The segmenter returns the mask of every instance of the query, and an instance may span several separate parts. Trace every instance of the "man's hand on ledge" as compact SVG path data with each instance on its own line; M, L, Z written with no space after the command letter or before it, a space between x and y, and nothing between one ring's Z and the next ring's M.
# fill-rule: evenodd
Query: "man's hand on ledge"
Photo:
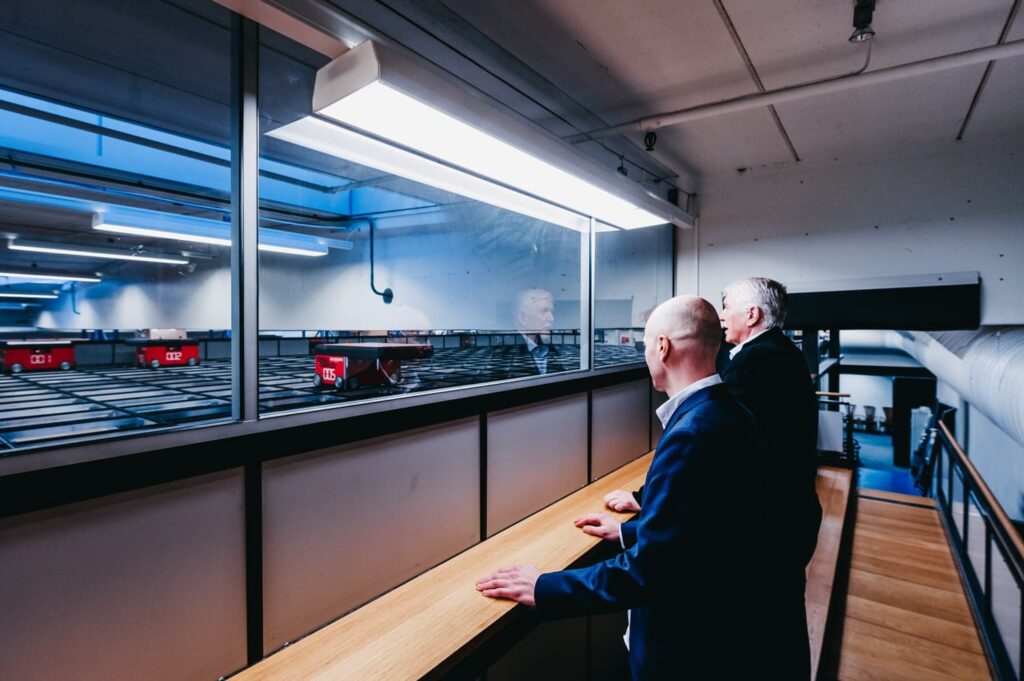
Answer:
M477 590L487 597L510 599L529 606L535 606L535 585L541 573L537 567L532 565L503 566L476 583Z
M583 516L575 520L575 526L582 529L584 533L596 536L607 541L620 541L620 527L621 523L616 519L607 513L592 513Z
M639 512L641 507L637 502L632 493L622 490L614 490L606 495L604 499L606 506L611 509L618 512Z

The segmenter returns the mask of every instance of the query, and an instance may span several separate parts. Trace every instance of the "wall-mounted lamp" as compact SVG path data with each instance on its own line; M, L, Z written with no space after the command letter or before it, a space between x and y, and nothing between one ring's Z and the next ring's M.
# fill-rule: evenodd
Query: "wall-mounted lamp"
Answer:
M692 216L645 191L642 187L608 170L546 132L494 107L491 103L453 83L441 71L368 40L318 70L312 108L315 113L267 134L272 136L481 201L575 229L586 230L589 216L619 228L630 229L672 222L692 226Z

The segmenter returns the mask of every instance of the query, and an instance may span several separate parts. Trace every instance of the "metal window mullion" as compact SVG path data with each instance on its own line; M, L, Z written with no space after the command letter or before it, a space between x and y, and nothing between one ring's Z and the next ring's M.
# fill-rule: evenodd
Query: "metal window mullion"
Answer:
M258 416L258 304L258 190L259 136L258 101L258 24L236 15L234 19L232 81L232 174L231 253L232 275L232 416L238 420L255 420Z
M589 228L586 234L581 239L581 259L580 294L581 306L580 370L590 371L593 367L594 317L595 275L595 245L596 241L595 226L595 220L592 216L589 221Z

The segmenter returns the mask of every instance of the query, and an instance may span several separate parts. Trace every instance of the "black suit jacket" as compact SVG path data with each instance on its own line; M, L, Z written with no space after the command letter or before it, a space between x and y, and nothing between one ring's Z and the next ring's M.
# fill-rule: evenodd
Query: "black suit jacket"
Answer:
M554 617L632 609L630 633L630 663L633 681L676 679L754 679L777 667L771 662L770 631L777 613L772 600L777 556L769 548L770 537L760 530L749 532L752 512L766 507L769 491L760 483L766 459L752 416L734 400L725 386L717 385L696 391L675 410L658 445L648 473L643 507L637 519L636 544L595 566L541 575L536 585L537 610L543 616Z
M763 517L794 564L805 567L814 553L821 519L821 507L816 493L818 404L813 385L802 352L777 328L773 328L748 342L730 361L727 355L720 358L719 373L737 400L752 412L762 432L770 463L765 483L774 491L768 515Z
M572 355L561 345L547 344L546 371L541 372L538 362L526 344L511 345L495 346L491 353L491 366L504 378L512 378L535 375L556 373L571 370L579 369L579 360L578 355Z

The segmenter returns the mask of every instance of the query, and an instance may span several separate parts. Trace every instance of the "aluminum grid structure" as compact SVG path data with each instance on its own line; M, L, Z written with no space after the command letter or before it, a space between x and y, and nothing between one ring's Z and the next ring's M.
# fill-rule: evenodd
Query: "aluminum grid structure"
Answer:
M0 376L0 455L30 445L59 442L72 438L115 431L134 431L231 417L231 362L225 359L209 359L194 367L167 367L155 370L131 367L79 368L71 371L28 373ZM436 348L433 357L402 362L403 381L398 385L365 387L345 392L313 386L313 355L272 356L259 358L259 412L268 413L530 376L538 373L529 354L510 355L505 363L495 363L495 346L482 347ZM609 366L640 361L642 354L633 346L596 345L595 366ZM558 345L560 358L570 366L579 362L579 345Z

